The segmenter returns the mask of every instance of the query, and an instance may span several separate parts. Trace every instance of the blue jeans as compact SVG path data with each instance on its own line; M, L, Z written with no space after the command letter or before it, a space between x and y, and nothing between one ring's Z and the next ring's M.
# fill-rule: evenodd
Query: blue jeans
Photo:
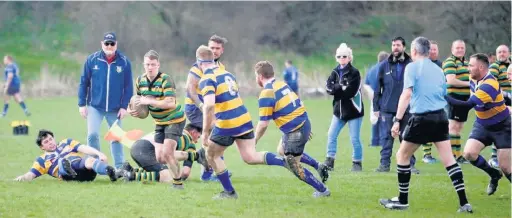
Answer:
M369 145L373 146L382 145L381 142L381 134L379 130L380 124L380 119L374 124L372 124L371 137L371 144Z
M338 136L343 127L348 123L349 133L353 148L353 152L352 159L354 161L362 161L362 148L360 138L360 131L363 117L358 118L347 121L342 120L337 117L333 115L330 126L328 131L327 150L327 157L335 158L337 150L337 142Z
M380 153L381 157L380 164L383 166L390 166L393 149L394 139L391 134L391 129L393 125L393 117L396 115L393 113L381 113L379 118L380 124L381 137L382 145L381 143L382 148ZM400 124L400 132L402 133L404 130L410 117L410 114L405 114ZM416 159L414 155L412 155L410 165L414 167ZM399 134L399 141L402 142L402 134Z
M87 141L88 145L100 151L99 132L103 119L106 118L109 129L113 123L118 119L117 112L110 112L100 111L94 108L95 107L88 106L87 124L88 132ZM112 157L114 161L115 168L120 168L124 161L124 153L122 144L118 142L111 142L111 147ZM121 126L121 120L119 120L117 125Z

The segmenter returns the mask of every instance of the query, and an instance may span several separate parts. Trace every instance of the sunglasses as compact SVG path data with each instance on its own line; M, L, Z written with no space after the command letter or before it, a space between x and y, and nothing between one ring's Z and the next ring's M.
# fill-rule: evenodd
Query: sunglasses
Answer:
M348 57L349 56L336 56L338 59L343 58L344 59Z
M105 47L106 46L110 46L108 45L112 46L115 46L116 44L116 42L104 42Z

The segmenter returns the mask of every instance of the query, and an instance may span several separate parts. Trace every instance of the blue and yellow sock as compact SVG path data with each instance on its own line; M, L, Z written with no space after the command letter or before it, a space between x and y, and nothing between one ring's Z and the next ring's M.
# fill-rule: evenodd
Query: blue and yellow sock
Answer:
M226 192L232 192L234 191L234 187L233 187L230 179L228 170L226 169L220 173L217 174L217 177L221 183L223 187Z
M316 190L320 192L322 192L326 191L326 186L315 177L308 169L304 168L303 167L304 173L304 180L302 180L311 186Z
M319 162L317 161L306 153L303 153L300 161L303 163L304 163L314 168L314 169L318 169Z
M265 162L266 165L270 165L283 166L285 165L285 163L282 157L276 155L276 154L270 152L266 152L264 156Z
M201 177L202 180L206 180L210 178L211 177L213 173L213 169L205 169L207 168L203 169L203 171Z
M500 174L499 170L492 168L484 158L480 155L479 155L477 159L474 161L470 161L471 164L480 169L484 171L491 177L496 177L500 175Z

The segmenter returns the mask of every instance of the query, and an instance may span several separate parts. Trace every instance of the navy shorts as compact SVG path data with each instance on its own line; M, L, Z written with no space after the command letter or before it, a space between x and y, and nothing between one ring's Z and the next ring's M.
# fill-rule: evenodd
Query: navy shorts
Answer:
M251 139L255 138L253 130L245 134L237 136L225 136L217 134L216 133L216 127L214 127L211 134L210 139L213 143L214 142L219 145L224 146L231 146L237 138L238 139L242 139L244 140Z
M511 149L511 119L509 116L507 119L491 126L484 126L477 122L474 123L473 128L470 134L469 138L477 140L484 144L486 146L493 144L495 145L497 149Z
M77 174L77 176L73 178L73 177L65 175L62 176L62 179L65 181L89 182L95 180L97 174L94 170L85 168L85 164L86 160L91 157L82 158L76 157L69 157L68 159L71 163L71 165L73 169Z
M185 114L187 118L189 121L189 123L195 126L202 128L203 124L203 114L201 110L199 108L195 107L194 108L194 109L185 110Z
M303 154L305 146L309 138L311 131L311 125L309 120L306 120L302 126L294 131L287 133L283 135L282 140L284 152L285 155L288 155L299 156Z
M14 95L20 92L20 86L9 86L8 91L7 89L7 94L10 96Z

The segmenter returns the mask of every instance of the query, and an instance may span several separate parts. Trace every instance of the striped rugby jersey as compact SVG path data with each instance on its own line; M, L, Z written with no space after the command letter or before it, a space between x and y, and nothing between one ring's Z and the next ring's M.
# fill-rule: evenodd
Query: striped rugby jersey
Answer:
M301 100L298 97L290 88L286 83L272 79L264 85L264 88L261 92L259 98L259 116L261 121L273 120L279 129L284 133L289 133L301 127L308 118L305 108L302 104Z
M210 69L205 72L200 82L201 93L204 97L211 94L215 94L215 115L216 119L215 123L215 127L212 134L218 134L224 136L238 136L246 134L254 130L251 117L240 96L239 95L239 88L234 75L229 72L219 68L214 70Z

